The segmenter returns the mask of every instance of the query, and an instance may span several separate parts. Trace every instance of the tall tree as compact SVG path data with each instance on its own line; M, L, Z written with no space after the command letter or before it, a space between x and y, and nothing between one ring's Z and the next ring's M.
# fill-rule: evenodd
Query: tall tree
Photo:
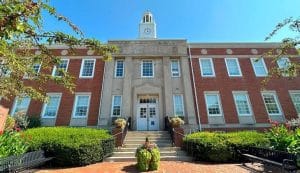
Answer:
M58 57L54 56L48 46L54 44L62 44L67 46L71 52L77 46L83 46L94 51L94 54L102 56L105 61L111 59L111 54L117 51L116 46L106 45L95 39L87 39L83 34L72 22L65 17L57 13L55 8L49 5L49 0L0 0L0 87L0 96L5 99L9 100L16 96L22 97L23 95L29 96L33 99L37 99L43 101L47 100L45 88L45 84L50 81L63 86L72 92L75 86L71 75L63 71L59 72L64 76L62 77L53 76L46 70L50 71L53 66L59 64L60 61ZM43 18L42 14L44 12L58 20L67 23L75 33L71 35L58 31L46 30L43 26ZM37 64L41 64L42 71L38 73L34 68ZM41 54L35 54L33 49L39 49ZM25 75L30 82L24 82L23 78Z
M271 69L269 77L283 77L281 76L292 78L296 77L300 75L300 62L299 58L300 54L300 18L294 18L290 17L277 24L273 31L265 38L265 41L267 41L274 37L274 35L281 31L284 27L288 27L290 31L294 33L296 35L293 37L287 37L283 39L279 47L266 53L264 56L269 56L273 57L273 61L275 62L279 60L283 57L290 57L288 58L292 60L288 62L284 62L287 64L283 64L287 67L283 68L275 67ZM292 55L290 54L291 50L295 50L296 52ZM299 60L294 60L296 58ZM275 57L274 55L275 52Z

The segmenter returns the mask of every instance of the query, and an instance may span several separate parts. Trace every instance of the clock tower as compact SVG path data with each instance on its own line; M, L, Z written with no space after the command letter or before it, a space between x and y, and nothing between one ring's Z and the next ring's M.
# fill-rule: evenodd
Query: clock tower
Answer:
M139 39L156 39L156 25L154 21L153 16L151 12L147 11L148 12L145 12L139 25Z

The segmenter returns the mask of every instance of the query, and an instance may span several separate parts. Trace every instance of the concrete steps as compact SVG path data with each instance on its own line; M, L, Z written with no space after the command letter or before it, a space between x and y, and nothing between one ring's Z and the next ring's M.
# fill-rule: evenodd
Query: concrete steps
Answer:
M145 142L145 138L148 137L149 141L152 142L156 143L159 148L161 155L161 160L164 161L192 161L192 158L186 155L185 151L182 151L181 148L172 146L172 141L170 135L167 131L129 131L126 136L123 147L117 148L116 147L115 151L111 157L105 159L105 161L110 162L134 161L136 161L135 154L137 148L141 146Z

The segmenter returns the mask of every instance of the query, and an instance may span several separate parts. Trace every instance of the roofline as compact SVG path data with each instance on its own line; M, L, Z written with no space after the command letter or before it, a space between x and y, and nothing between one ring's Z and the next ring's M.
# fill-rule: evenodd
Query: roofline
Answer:
M189 43L187 44L191 47L189 48L275 48L280 47L281 43L279 42L206 42L208 43L202 42L204 43Z
M187 39L183 39L177 38L179 39L114 39L108 40L108 44L110 42L125 41L131 41L135 42L142 41L187 41Z

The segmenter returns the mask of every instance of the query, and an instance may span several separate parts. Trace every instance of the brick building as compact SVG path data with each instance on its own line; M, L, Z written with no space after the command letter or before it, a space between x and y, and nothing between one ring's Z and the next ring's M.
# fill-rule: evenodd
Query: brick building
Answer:
M48 84L47 91L50 98L50 103L43 103L25 97L21 100L16 98L12 103L1 99L1 104L11 109L10 115L22 110L31 116L40 116L44 126L66 125L75 126L89 126L107 128L111 127L112 121L118 117L132 117L132 129L137 130L164 130L164 117L177 115L184 117L186 129L193 128L209 129L264 128L270 126L269 119L282 122L300 116L300 78L289 79L285 77L270 80L264 89L260 82L267 76L269 70L273 67L285 68L288 62L300 60L295 50L290 50L289 57L297 57L292 59L283 56L276 63L269 57L265 57L256 61L259 57L267 51L275 49L274 54L279 43L189 43L183 39L157 39L156 34L156 26L151 12L147 12L143 15L139 28L139 38L135 40L111 40L107 43L119 46L119 52L113 55L113 60L104 62L100 56L95 56L92 51L82 48L77 48L75 55L70 53L66 47L60 45L49 47L54 53L62 58L62 63L58 66L53 68L52 75L59 75L57 68L64 69L76 78L76 85L75 94L71 94L63 88L54 84ZM43 70L37 64L36 71Z

